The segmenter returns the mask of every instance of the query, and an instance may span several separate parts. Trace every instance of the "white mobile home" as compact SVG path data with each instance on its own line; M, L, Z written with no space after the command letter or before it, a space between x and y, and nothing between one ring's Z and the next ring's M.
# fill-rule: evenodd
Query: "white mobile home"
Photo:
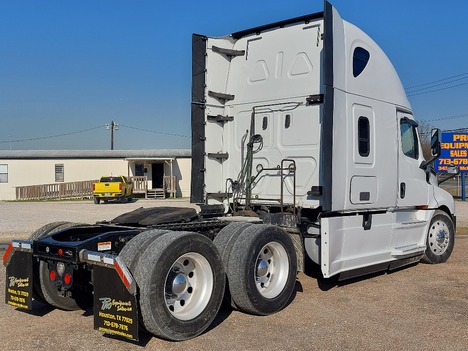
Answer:
M180 197L188 197L190 193L191 151L184 149L175 150L0 150L0 200L16 200L16 188L25 186L94 180L104 175L122 175L134 177L146 177L148 190L162 188L164 176L175 176L176 181L175 196Z

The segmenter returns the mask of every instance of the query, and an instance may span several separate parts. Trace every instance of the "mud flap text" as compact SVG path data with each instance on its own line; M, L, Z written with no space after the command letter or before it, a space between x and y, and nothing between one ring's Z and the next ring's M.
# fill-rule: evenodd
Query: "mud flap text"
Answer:
M94 328L102 332L119 336L138 341L138 313L136 297L128 291L115 269L96 265L93 269L94 301Z
M15 251L12 256L11 259L6 268L5 300L6 303L12 306L22 309L30 310L32 309L33 289L33 279L32 254L27 252Z

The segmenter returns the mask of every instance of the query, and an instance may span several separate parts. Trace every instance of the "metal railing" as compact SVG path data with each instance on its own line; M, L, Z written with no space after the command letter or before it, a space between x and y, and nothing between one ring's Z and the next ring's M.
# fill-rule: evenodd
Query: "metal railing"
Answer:
M39 200L56 199L91 198L93 195L93 183L98 181L96 180L87 180L85 181L80 181L48 184L24 186L16 187L16 200ZM138 194L144 194L147 198L148 188L148 181L147 176L136 176L132 177L129 177L133 183L133 193ZM163 181L163 189L165 193L171 197L175 197L177 189L177 181L176 176L164 176Z

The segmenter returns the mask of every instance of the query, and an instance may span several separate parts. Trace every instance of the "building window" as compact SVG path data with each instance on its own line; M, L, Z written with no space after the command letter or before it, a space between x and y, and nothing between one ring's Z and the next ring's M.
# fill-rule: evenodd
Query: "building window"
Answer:
M419 154L419 150L417 134L416 128L417 124L416 122L407 118L403 118L400 122L401 141L403 153L407 156L418 160Z
M6 164L0 164L0 183L8 183L8 165Z
M365 157L369 156L370 152L370 128L369 119L365 117L360 117L358 120L358 148L359 154L361 157Z
M140 163L136 163L135 166L135 176L144 176L144 164Z
M64 182L64 165L62 164L55 164L55 182Z

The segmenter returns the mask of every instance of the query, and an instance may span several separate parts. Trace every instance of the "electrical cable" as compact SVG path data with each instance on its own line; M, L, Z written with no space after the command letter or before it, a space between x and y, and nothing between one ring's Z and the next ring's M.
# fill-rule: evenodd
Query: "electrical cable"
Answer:
M14 143L30 141L35 141L39 140L50 139L65 136L77 134L97 129L101 128L105 125L101 125L99 126L98 126L82 130L65 133L56 135L47 136L32 138L22 139L12 140L0 141L0 143Z
M413 88L418 88L423 86L430 85L444 81L449 80L463 76L466 76L463 78L455 79L454 81L468 78L468 73L464 73L453 76L429 82L416 85L405 88L406 91L411 90L415 89ZM449 83L448 81L447 83Z
M156 131L148 129L141 128L129 126L127 125L119 124L120 127L123 127L135 130L153 133L164 135L180 137L187 138L191 137L190 136L172 133L171 133Z

